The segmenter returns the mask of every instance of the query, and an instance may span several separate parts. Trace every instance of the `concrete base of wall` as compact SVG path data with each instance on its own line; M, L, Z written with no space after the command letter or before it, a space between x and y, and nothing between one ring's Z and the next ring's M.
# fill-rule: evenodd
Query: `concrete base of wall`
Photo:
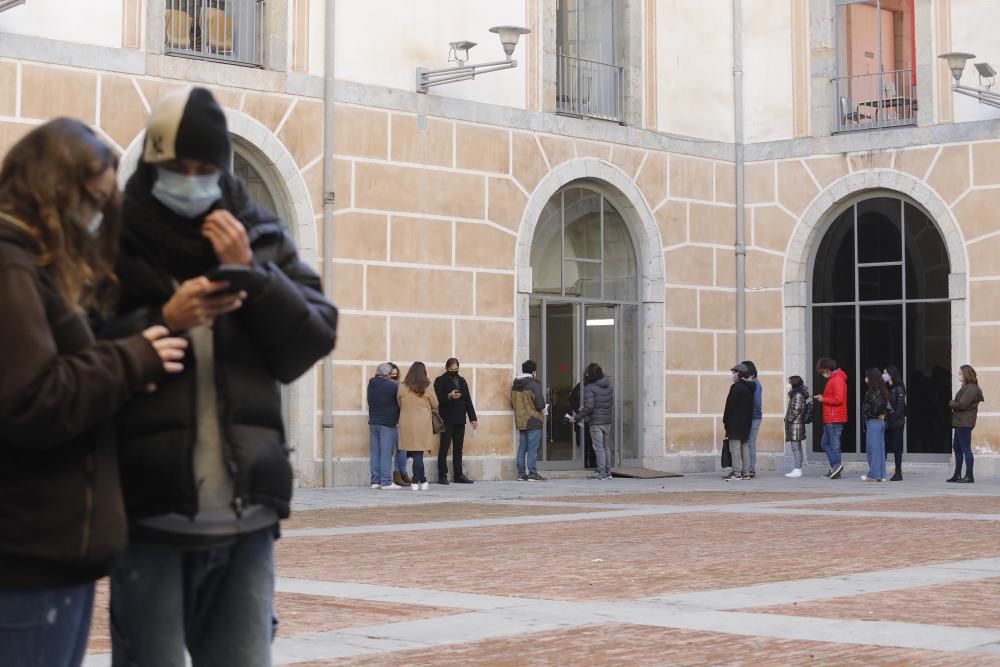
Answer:
M642 463L645 468L685 474L720 472L719 454L676 454L662 457L646 458ZM464 460L465 472L471 479L489 481L516 479L516 467L513 459L493 457L469 457ZM334 462L334 487L365 486L369 484L369 459L342 459ZM322 463L317 461L295 462L296 487L322 487ZM792 465L792 456L774 452L758 452L757 473L788 472ZM946 479L954 469L952 461L932 462L907 462L904 458L903 473L939 475ZM983 454L976 457L975 472L979 478L1000 477L1000 454ZM859 476L868 471L865 461L847 461L845 465L845 474ZM588 475L589 471L543 471L544 476L555 478L576 478ZM432 484L437 482L436 458L430 457L425 463L428 479ZM810 471L825 469L826 464L823 458L813 455L806 465ZM891 460L887 469L892 472Z

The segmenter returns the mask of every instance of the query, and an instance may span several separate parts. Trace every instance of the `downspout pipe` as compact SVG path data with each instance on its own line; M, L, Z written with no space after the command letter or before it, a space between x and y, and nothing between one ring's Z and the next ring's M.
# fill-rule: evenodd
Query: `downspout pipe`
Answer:
M335 189L334 183L335 75L335 32L336 0L325 0L324 82L323 153L323 281L324 293L331 299L334 289L333 273ZM322 365L323 389L322 411L322 443L323 483L325 487L332 487L334 480L333 451L334 419L333 411L334 401L333 363L331 353L324 357Z
M735 219L736 294L736 360L740 361L746 358L746 263L744 162L744 124L743 69L742 4L742 0L733 0L733 74L734 96L735 201L736 211Z

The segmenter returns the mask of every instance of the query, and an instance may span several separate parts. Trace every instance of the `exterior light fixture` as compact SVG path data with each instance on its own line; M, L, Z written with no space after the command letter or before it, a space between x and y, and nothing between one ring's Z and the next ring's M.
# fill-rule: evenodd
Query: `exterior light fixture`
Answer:
M17 6L25 4L25 0L0 0L0 12L10 9Z
M464 41L450 42L449 62L455 62L458 66L433 70L421 67L416 68L416 92L425 93L432 87L445 84L474 79L478 75L515 68L518 61L511 59L521 35L530 33L529 29L516 26L496 26L489 30L498 35L506 55L506 60L466 66L471 48L476 47L476 42Z
M980 76L980 83L987 89L979 89L966 86L961 84L962 75L968 61L975 58L974 54L962 52L951 52L939 55L939 58L946 60L954 78L955 82L952 87L953 92L976 99L982 104L996 108L1000 108L1000 93L989 90L993 83L993 78L996 74L995 70L987 63L975 63Z

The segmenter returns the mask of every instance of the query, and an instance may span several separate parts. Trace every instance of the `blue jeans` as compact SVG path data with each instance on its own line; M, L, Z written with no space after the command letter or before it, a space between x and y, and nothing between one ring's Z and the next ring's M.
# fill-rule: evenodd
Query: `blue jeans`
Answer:
M396 471L402 474L407 474L407 452L404 450L399 450L398 447L395 456L395 461Z
M748 441L749 459L749 472L755 473L757 454L757 450L756 443L762 420L757 418L756 418L752 420L751 429ZM746 467L745 462L743 467Z
M966 474L972 474L974 465L974 457L971 444L971 438L972 428L968 427L954 427L955 475L957 477L961 475L963 457L966 468Z
M516 464L519 475L532 474L537 473L537 454L540 444L542 431L538 429L532 430L523 430L519 431L519 435Z
M85 653L92 615L94 596L94 582L66 588L32 591L0 591L0 663L6 667L67 667L81 664Z
M240 536L223 546L194 551L162 545L131 544L113 564L111 576L111 614L112 664L116 667L185 667L185 647L194 665L239 665L243 667L269 667L271 663L272 614L274 595L274 529L269 527Z
M393 484L392 471L394 453L398 439L398 431L396 427L382 425L370 424L370 469L371 483L386 486Z
M407 456L413 460L413 473L411 476L411 483L425 483L427 481L424 463L424 451L408 451Z
M867 419L866 424L866 455L869 468L868 477L872 479L886 479L885 442L885 421L881 419Z
M841 466L841 439L844 423L834 423L832 424L824 424L823 431L822 441L821 445L827 456L831 470Z

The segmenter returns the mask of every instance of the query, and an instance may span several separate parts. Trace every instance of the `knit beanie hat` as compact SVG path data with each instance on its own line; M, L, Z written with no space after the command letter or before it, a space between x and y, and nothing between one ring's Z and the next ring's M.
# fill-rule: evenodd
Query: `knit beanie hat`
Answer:
M230 168L231 144L224 112L208 90L196 87L172 92L160 98L152 110L147 125L143 156L146 162L154 164L176 159L191 159L213 164L228 172Z

